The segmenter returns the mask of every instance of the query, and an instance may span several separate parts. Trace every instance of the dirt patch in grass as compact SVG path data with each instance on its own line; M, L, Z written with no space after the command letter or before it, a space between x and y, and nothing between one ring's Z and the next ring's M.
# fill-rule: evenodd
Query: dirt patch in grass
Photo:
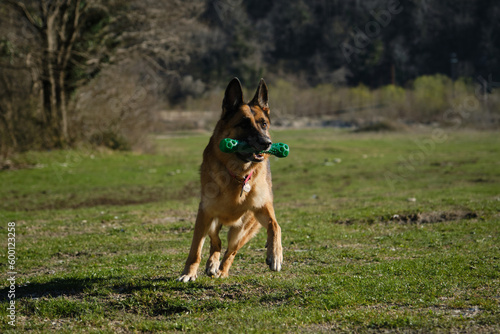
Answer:
M68 195L64 198L47 198L43 201L37 202L33 200L26 200L26 196L14 194L10 199L15 203L7 205L10 210L25 211L50 210L71 209L89 208L99 206L123 206L144 204L172 200L187 200L199 196L199 186L198 182L188 182L186 185L177 191L173 192L166 188L158 187L137 187L126 189L110 194L96 194L94 197L82 198L77 194L73 193ZM47 193L43 191L38 194L41 197L46 197Z
M395 222L404 223L423 224L436 223L449 221L464 220L474 219L479 217L478 213L467 211L450 211L446 212L431 212L425 213L397 214L393 215L389 220ZM381 220L385 222L385 219Z
M6 160L1 160L0 158L0 172L10 170L10 171L15 170L21 169L32 168L35 166L24 163L13 162L13 161L8 159Z
M197 197L199 196L200 192L200 186L199 181L193 181L186 183L183 188L178 191L173 197L176 199L182 200L186 200L190 198Z
M81 208L99 206L123 206L130 205L141 204L158 201L160 198L152 195L141 198L135 199L137 198L117 198L101 197L89 199L79 203L70 206L68 207L74 209Z
M114 194L97 194L92 197L82 198L84 195L73 193L69 194L64 197L56 195L48 195L43 191L31 197L24 195L15 195L10 197L9 201L0 206L13 211L26 211L49 210L74 209L86 208L98 206L121 206L134 205L161 201L166 199L165 190L160 188L140 189L125 189Z
M374 218L364 219L348 219L350 218L335 221L335 223L348 225L356 223L378 223L382 222L387 223L414 224L429 224L450 221L464 220L475 219L479 217L478 213L470 211L445 211L441 212L437 211L427 212L421 213L421 212L402 214L396 214L389 216L382 216Z
M98 196L100 197L91 198L80 201L75 202L70 199L63 199L54 201L50 203L44 203L40 205L36 206L22 208L26 211L45 210L72 209L86 208L98 206L122 206L143 204L147 203L160 201L162 199L161 197L149 196L141 197L137 198L133 196L126 198L121 198L102 196Z
M354 130L353 132L357 133L364 132L384 132L403 131L407 131L409 127L402 123L398 123L385 120L386 121L373 122L367 123Z

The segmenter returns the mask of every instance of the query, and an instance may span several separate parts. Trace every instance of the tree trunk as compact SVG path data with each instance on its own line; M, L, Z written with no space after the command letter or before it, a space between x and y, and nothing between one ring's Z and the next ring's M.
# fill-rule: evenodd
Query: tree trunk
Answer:
M67 118L65 88L65 75L66 71L61 63L60 58L61 46L59 42L60 35L66 33L65 31L60 31L59 23L60 7L55 7L53 11L46 14L46 25L42 33L45 53L41 60L43 69L42 87L43 95L43 109L46 121L45 128L47 132L48 142L48 146L63 147L68 143Z
M15 135L13 115L12 106L10 103L7 103L6 110L0 109L0 119L4 124L5 131L0 138L3 141L0 144L0 148L2 151L2 155L5 159L9 154L9 149L15 151L17 147L17 141ZM10 145L8 143L10 139Z
M59 73L59 91L60 99L59 97L60 105L60 112L61 116L60 123L61 137L64 142L63 144L66 145L68 142L68 131L67 110L67 106L65 85L65 81L66 73L64 69L61 69Z

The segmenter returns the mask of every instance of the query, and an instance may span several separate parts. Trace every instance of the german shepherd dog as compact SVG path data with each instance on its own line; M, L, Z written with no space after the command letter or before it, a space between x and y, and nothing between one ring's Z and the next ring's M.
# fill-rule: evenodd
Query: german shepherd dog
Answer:
M222 113L208 144L204 150L201 168L201 197L191 246L184 270L178 281L187 282L197 279L197 271L200 263L203 244L207 234L210 238L210 255L206 265L206 274L212 277L226 278L234 258L240 248L246 244L259 230L262 225L267 231L267 255L266 262L272 271L280 271L282 263L281 229L276 220L273 204L273 200L270 165L267 155L258 153L224 153L219 148L220 141L226 137L247 142L258 152L268 150L272 143L269 132L270 120L270 112L268 104L268 90L263 78L259 83L254 97L249 103L244 102L242 88L239 80L235 77L227 86L222 105ZM220 262L221 242L219 235L222 226L229 226L227 250Z

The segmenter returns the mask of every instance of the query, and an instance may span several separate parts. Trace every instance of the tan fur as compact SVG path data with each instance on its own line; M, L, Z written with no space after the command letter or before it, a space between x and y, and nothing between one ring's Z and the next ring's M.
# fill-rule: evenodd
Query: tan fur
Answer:
M261 162L245 161L234 154L224 153L219 150L219 142L225 138L233 138L250 142L254 141L256 146L265 145L269 135L269 109L267 101L267 87L262 79L259 84L254 99L248 103L244 103L239 81L235 78L229 84L224 98L222 115L204 152L201 168L201 199L198 211L191 248L182 275L178 280L183 282L194 281L197 277L197 272L201 259L201 251L207 234L210 238L210 255L206 265L206 272L209 276L220 277L227 277L231 265L238 250L258 232L262 225L267 231L267 262L271 270L277 271L281 270L282 259L281 230L274 213L270 168L267 156ZM220 261L221 241L218 235L223 225L229 227L227 250ZM250 181L251 189L248 193L242 191L242 181L253 171Z

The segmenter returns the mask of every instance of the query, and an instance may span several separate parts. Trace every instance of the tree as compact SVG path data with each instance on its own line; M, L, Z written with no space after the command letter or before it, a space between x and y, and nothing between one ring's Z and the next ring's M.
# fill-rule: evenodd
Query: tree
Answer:
M40 75L34 79L39 81L39 88L41 92L41 116L42 130L46 135L45 147L62 147L67 145L69 139L68 128L68 96L76 87L72 70L84 60L83 67L99 61L99 50L94 46L88 43L80 43L83 33L92 29L92 26L99 24L107 17L107 10L99 0L46 0L30 1L4 0L3 2L10 6L21 20L21 27L26 29L34 35L33 41L39 45L29 45L28 54L34 58L30 65L35 68ZM77 50L77 45L84 48ZM96 34L102 33L101 29Z

